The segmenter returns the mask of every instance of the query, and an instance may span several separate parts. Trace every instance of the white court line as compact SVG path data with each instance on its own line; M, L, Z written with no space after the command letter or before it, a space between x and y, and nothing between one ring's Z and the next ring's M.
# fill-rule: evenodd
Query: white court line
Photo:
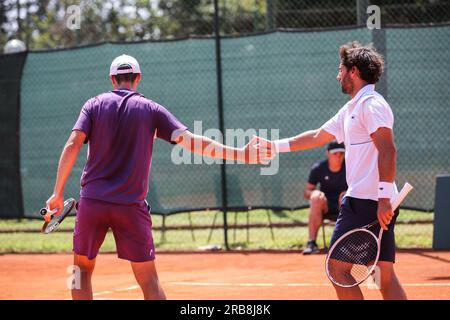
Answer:
M140 288L140 287L136 285L137 286L131 286L126 288L114 290L116 292L130 291L135 290Z
M325 286L327 287L331 287L331 284L327 283L288 283L284 284L268 283L233 283L211 282L170 282L169 284L173 285L184 286L224 286L247 287L321 287ZM406 287L450 287L450 283L407 283L402 285ZM370 284L363 284L363 286L370 286Z
M113 293L122 292L131 291L141 288L138 286L132 286L124 288L120 289L116 289L111 291L103 291L95 293L93 293L93 295L94 297L111 294Z
M276 283L238 283L216 282L170 282L167 284L177 286L201 286L232 287L331 287L332 285L328 283L288 283L284 284ZM406 287L450 287L450 283L404 283L403 286ZM105 291L94 293L93 296L97 297L114 293L132 291L140 288L137 286L131 286L129 287L123 288L110 291ZM371 284L364 284L361 286L371 286Z
M168 284L178 286L219 286L242 287L304 287L331 286L331 284L325 283L289 283L285 284L267 283L223 283L215 282L217 283L207 282L171 282Z
M271 287L276 286L276 284L270 283L220 283L200 282L170 282L169 284L173 285L188 286L232 286L253 287Z
M411 283L407 284L402 284L403 286L410 287L450 287L450 283Z
M125 300L129 301L131 299L119 298L106 298L102 297L104 298L97 298L94 300Z
M114 292L112 291L100 291L102 292L93 293L93 296L97 296L101 295L110 294Z

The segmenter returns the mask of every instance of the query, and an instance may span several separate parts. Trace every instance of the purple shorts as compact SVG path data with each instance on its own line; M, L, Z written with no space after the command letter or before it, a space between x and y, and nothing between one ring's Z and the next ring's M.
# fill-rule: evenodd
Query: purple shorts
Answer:
M97 255L108 231L111 227L115 239L118 257L127 260L134 262L154 261L155 257L155 253L151 227L152 227L152 221L146 204L138 205L124 205L86 198L80 198L77 207L77 211L73 241L73 251L78 255L86 256L90 259L94 259Z

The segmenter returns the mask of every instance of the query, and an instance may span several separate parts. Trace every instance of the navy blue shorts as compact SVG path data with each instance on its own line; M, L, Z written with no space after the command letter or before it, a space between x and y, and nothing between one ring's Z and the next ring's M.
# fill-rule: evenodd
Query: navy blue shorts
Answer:
M328 209L328 210L323 216L324 219L328 219L331 220L336 221L337 217L339 213L339 206L338 201L328 200L327 199Z
M339 213L330 243L330 248L340 236L353 229L364 226L376 220L377 220L377 213L378 201L361 199L349 197L345 197L342 202ZM394 230L396 219L400 211L397 209L387 231L383 231L379 261L395 262L395 252L396 250ZM370 229L377 237L381 226L377 225Z

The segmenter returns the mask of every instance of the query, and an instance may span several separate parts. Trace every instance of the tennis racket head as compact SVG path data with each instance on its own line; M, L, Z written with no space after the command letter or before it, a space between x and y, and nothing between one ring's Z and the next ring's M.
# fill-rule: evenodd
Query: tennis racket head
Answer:
M350 231L341 236L331 247L326 259L326 273L329 279L335 284L342 287L353 287L359 285L372 275L377 265L380 253L380 245L383 229L380 228L378 238L369 229L378 224L377 220L370 224ZM406 182L404 186L401 190L391 201L392 209L395 211L413 188L413 186Z
M350 231L341 236L331 247L326 259L326 272L329 279L335 284L342 287L353 287L358 285L365 281L368 277L372 275L376 267L380 252L380 247L379 240L373 232L365 228L359 228Z
M72 198L71 198L64 201L64 206L62 211L60 215L56 217L56 216L52 215L52 217L50 221L44 223L41 230L42 233L47 234L52 232L57 229L62 222L69 214L75 206L76 204L76 200Z

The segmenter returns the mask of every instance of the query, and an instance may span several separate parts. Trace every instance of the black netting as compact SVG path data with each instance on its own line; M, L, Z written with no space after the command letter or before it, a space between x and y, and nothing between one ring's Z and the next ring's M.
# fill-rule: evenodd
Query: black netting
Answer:
M18 218L23 216L22 197L20 173L19 152L19 127L20 105L20 95L22 72L24 64L26 60L26 53L20 53L16 54L0 55L0 139L1 143L0 172L0 218Z

